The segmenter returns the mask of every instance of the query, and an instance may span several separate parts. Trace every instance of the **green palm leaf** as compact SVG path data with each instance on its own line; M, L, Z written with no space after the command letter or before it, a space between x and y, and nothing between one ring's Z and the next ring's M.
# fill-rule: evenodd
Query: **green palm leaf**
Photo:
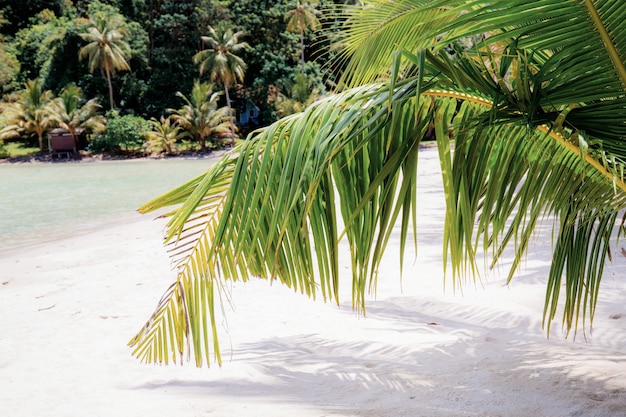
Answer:
M513 276L541 219L553 219L555 228L553 260L547 283L544 323L549 329L564 291L563 324L574 332L580 319L593 319L600 282L618 212L626 206L626 186L623 181L625 150L624 84L617 56L623 56L623 13L610 2L533 1L523 2L503 1L492 7L476 1L401 1L372 1L349 17L347 42L353 54L350 82L368 82L382 77L391 81L355 87L317 102L302 112L254 133L206 174L147 204L142 212L180 204L171 214L167 237L177 261L178 277L140 333L131 342L135 354L147 362L179 359L192 352L198 365L209 359L210 345L218 359L215 300L223 293L224 281L257 277L276 281L314 297L321 292L324 299L339 300L337 240L347 238L352 262L352 298L354 307L364 312L364 293L375 288L378 266L394 224L401 224L402 249L415 222L416 168L419 158L419 143L430 126L434 128L442 170L446 209L444 236L444 268L449 263L454 286L480 273L476 260L485 253L494 265L510 245L515 254L508 279ZM468 48L447 45L484 34L485 41Z
M15 101L9 104L4 111L4 115L10 121L0 132L0 140L6 138L17 137L25 133L30 134L37 134L40 152L43 152L43 138L45 133L55 126L57 122L54 115L54 110L53 93L49 90L44 90L41 81L35 80L30 80L24 84L24 89L17 93Z

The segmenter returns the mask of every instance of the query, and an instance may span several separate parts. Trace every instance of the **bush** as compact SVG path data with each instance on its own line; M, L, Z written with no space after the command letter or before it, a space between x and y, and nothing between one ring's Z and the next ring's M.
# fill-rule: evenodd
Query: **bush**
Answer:
M2 141L0 141L0 159L8 158L10 155L9 151Z
M120 116L116 113L109 116L106 129L104 133L93 136L89 146L92 151L98 153L121 154L139 154L143 152L144 137L141 133L151 129L151 125L149 121L137 116L131 115Z

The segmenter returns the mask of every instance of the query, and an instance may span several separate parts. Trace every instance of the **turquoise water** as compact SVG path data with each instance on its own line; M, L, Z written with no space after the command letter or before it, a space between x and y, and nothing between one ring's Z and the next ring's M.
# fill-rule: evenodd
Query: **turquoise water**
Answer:
M202 173L212 164L211 159L168 159L164 160L146 160L35 164L0 164L0 252L31 244L49 241L72 234L84 232L138 217L136 210L141 204Z

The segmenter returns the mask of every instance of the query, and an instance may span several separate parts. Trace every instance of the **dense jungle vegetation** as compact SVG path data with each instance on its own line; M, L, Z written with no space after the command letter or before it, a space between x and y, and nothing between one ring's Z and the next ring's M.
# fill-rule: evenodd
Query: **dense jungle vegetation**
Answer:
M92 149L113 152L175 152L176 144L187 143L188 148L205 148L230 143L235 136L242 137L255 128L267 125L283 116L300 110L310 101L334 87L341 68L331 66L339 44L333 35L339 23L331 17L331 10L350 2L323 0L313 3L290 0L74 0L38 0L32 1L2 0L0 4L0 85L2 97L0 123L0 154L7 154L6 145L16 141L46 150L45 134L55 127L88 132ZM237 69L230 60L225 68L216 68L220 61L205 58L215 45L211 41L237 44L229 59L235 56ZM107 135L105 127L115 120L118 130ZM76 137L77 145L87 145L86 139ZM145 133L146 123L152 123L152 134ZM204 50L204 63L199 59Z

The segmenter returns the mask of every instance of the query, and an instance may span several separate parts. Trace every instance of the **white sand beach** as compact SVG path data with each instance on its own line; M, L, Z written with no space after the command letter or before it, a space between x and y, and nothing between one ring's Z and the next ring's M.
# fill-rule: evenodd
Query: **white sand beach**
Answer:
M100 230L0 254L0 415L9 417L216 416L258 417L369 416L625 416L626 408L626 258L615 247L613 261L605 273L593 330L566 339L557 320L549 339L540 326L550 257L550 233L538 238L522 270L510 285L505 285L506 264L496 273L486 274L478 284L467 283L460 292L443 286L441 227L444 211L436 154L428 150L420 158L418 257L414 264L410 255L400 282L397 242L392 242L380 271L378 294L370 297L366 319L351 310L349 293L345 292L340 306L310 300L287 289L257 281L232 285L233 310L227 310L228 330L222 337L224 365L198 369L192 364L161 366L143 364L131 356L127 343L146 320L175 276L161 242L164 220L136 214L130 221ZM346 260L341 270L350 278Z

